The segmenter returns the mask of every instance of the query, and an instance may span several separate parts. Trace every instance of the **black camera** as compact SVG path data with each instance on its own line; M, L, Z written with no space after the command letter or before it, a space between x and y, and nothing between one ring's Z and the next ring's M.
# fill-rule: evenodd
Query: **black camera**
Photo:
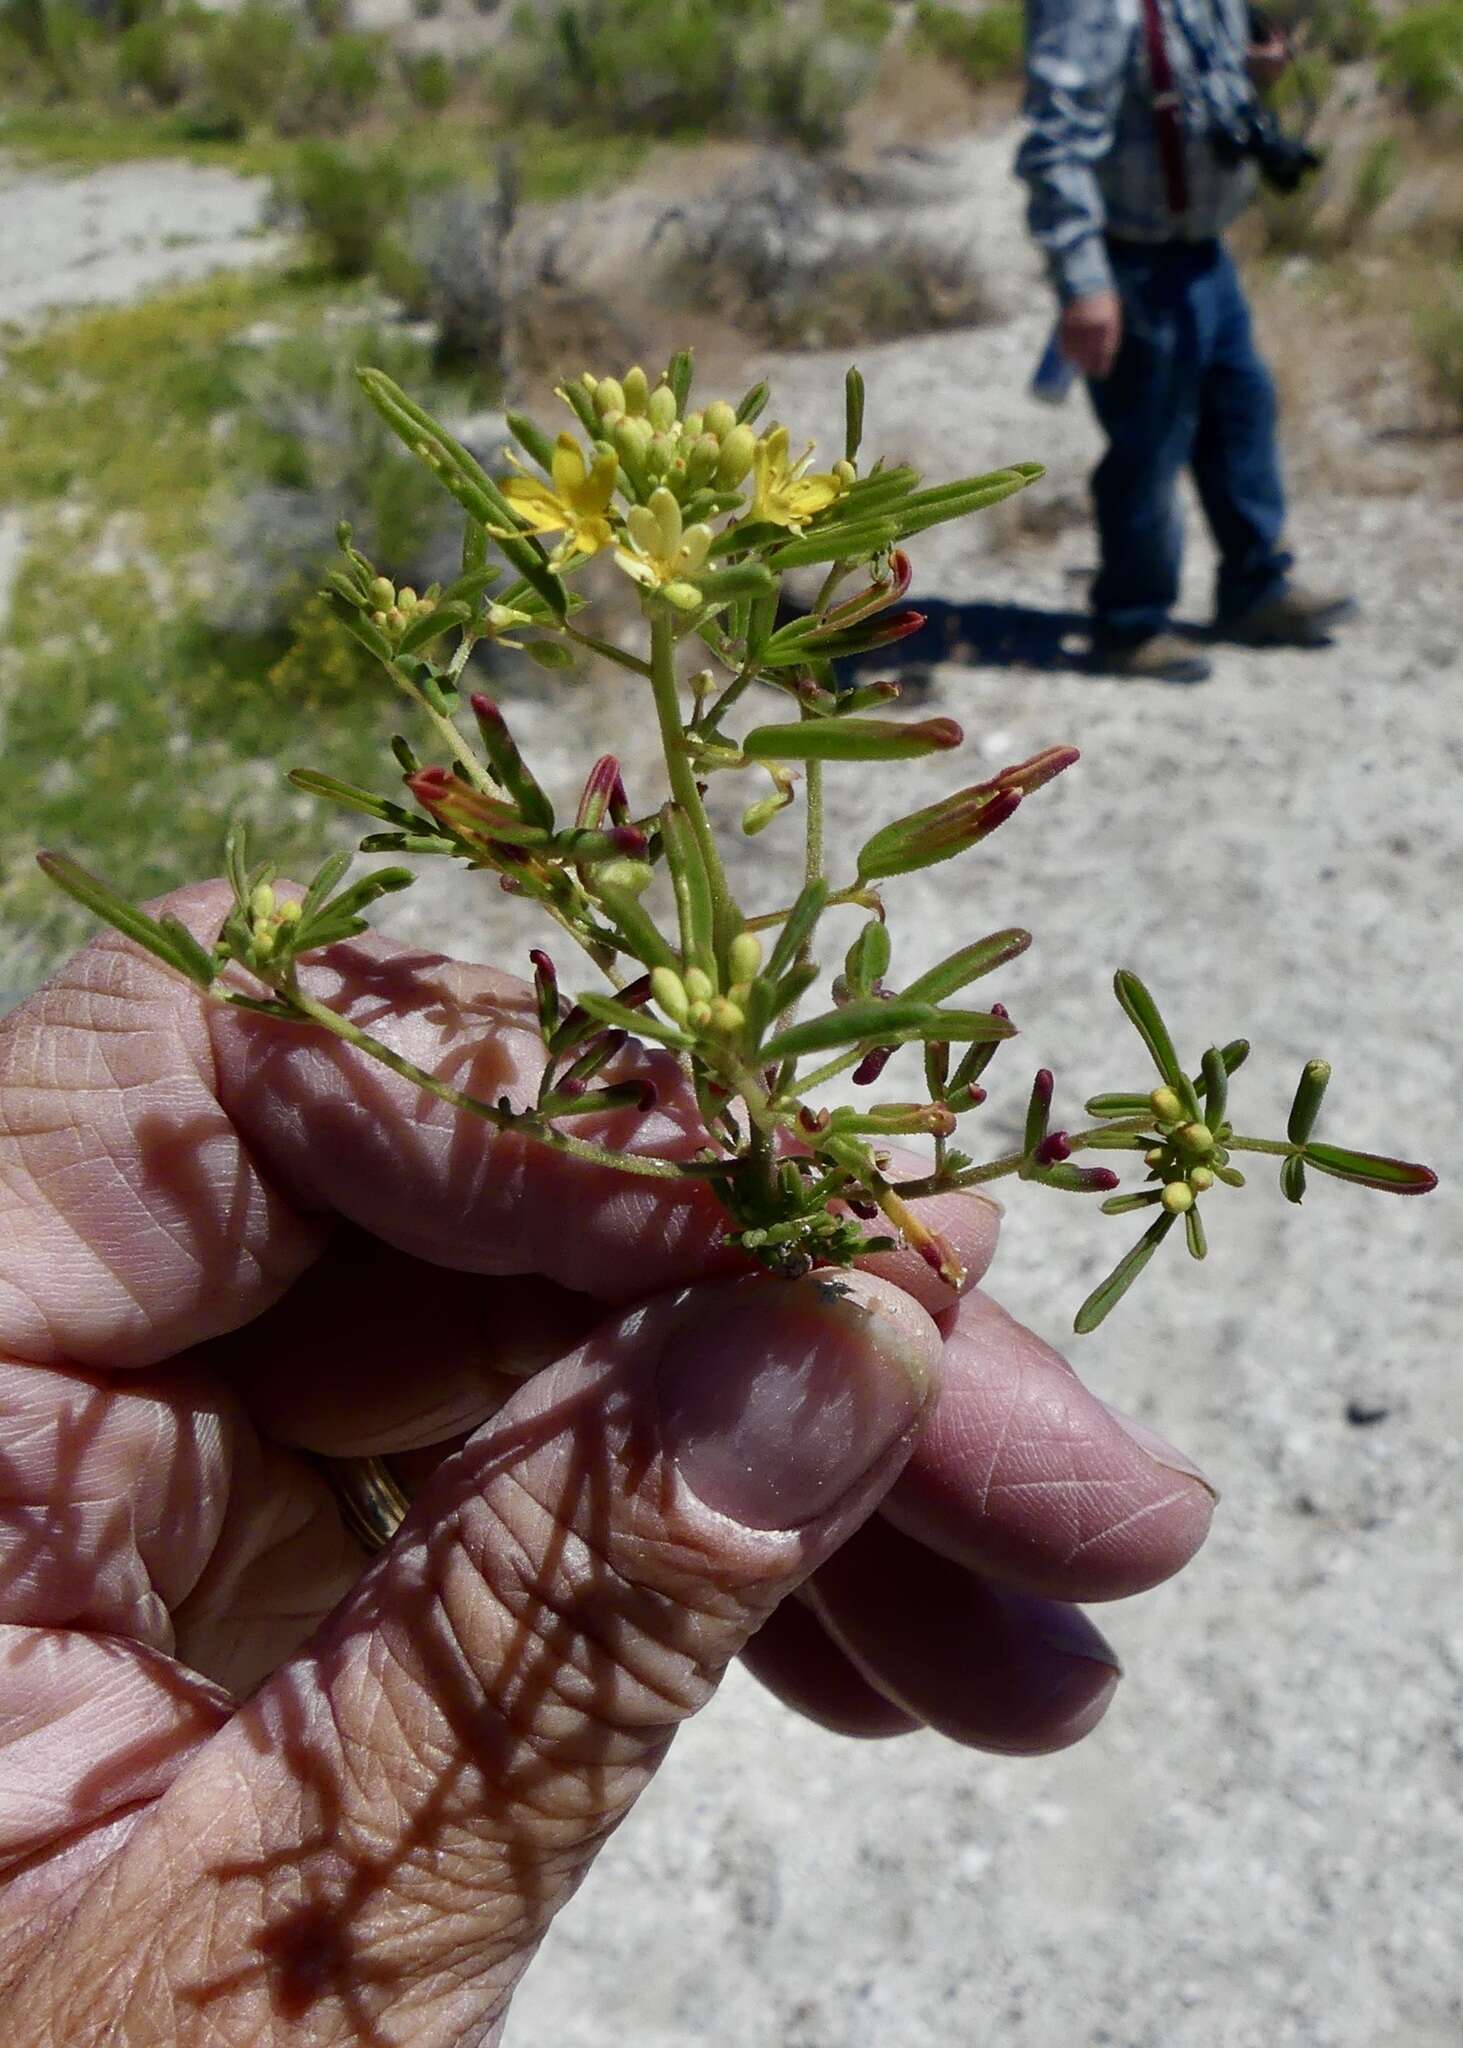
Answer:
M1304 140L1286 134L1268 112L1255 103L1238 111L1229 121L1214 128L1212 135L1213 146L1220 161L1230 165L1253 159L1266 183L1284 195L1295 192L1305 177L1321 167L1323 157Z

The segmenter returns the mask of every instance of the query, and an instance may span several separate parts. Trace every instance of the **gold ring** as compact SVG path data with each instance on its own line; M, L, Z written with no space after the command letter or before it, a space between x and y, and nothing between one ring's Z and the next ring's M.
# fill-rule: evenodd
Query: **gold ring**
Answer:
M376 1555L390 1543L407 1515L410 1502L386 1459L375 1455L341 1458L322 1458L318 1461L338 1501L347 1527L368 1552Z

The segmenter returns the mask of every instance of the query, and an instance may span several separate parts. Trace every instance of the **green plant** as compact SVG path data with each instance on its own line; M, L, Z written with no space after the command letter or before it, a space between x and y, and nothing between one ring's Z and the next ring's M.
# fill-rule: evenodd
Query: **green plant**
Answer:
M192 73L186 41L176 21L159 14L137 20L123 31L117 44L117 69L119 82L140 92L153 105L162 109L179 106L190 88Z
M1384 82L1400 92L1414 112L1428 117L1463 109L1463 0L1435 0L1435 4L1410 8L1387 26L1380 39L1381 72Z
M418 54L404 53L400 61L401 74L409 96L415 106L424 113L439 114L451 103L457 84L456 72L450 60L442 52L430 51Z
M322 39L304 53L301 84L301 125L332 132L358 124L378 102L385 82L388 46L384 36L343 30Z
M1382 28L1382 16L1374 0L1284 0L1267 10L1279 24L1292 33L1304 48L1317 50L1336 63L1353 63L1368 55L1376 47Z
M914 38L932 53L957 67L971 84L978 87L1020 76L1023 62L1024 22L1022 6L997 0L972 15L934 0L920 0L915 12Z
M202 57L202 123L210 132L233 137L246 136L253 128L273 126L298 86L303 38L295 19L269 0L247 0L236 14L217 16L204 42Z
M330 273L345 280L369 274L384 233L401 218L411 186L401 158L393 148L370 152L317 139L299 144L291 162L274 184L273 207L298 219Z
M1078 1330L1097 1326L1180 1222L1194 1258L1207 1252L1203 1213L1243 1181L1238 1156L1274 1156L1287 1198L1301 1202L1311 1173L1407 1194L1436 1184L1429 1169L1320 1142L1313 1134L1330 1070L1314 1059L1303 1069L1284 1137L1256 1138L1233 1128L1228 1087L1250 1050L1242 1039L1206 1050L1196 1072L1179 1060L1153 998L1133 973L1119 972L1114 990L1157 1072L1157 1085L1092 1097L1086 1129L1053 1128L1054 1077L1042 1069L1031 1082L1020 1145L979 1164L950 1141L986 1097L982 1077L1016 1027L1002 1004L976 1008L964 991L1026 950L1031 934L1014 926L971 941L911 980L897 971L882 883L960 855L988 836L1077 757L1057 746L872 831L840 884L829 881L823 802L824 769L929 755L961 744L953 720L887 718L894 685L839 689L834 660L896 642L923 623L903 602L911 571L902 544L926 529L1006 499L1041 473L1028 463L931 489L908 467L861 467L863 380L848 373L843 458L815 473L781 426L758 430L767 388L693 408L691 357L679 354L654 386L641 369L561 387L580 431L551 437L529 418L509 416L524 459L501 484L381 371L361 372L366 393L387 425L468 515L459 576L420 595L390 578L341 529L342 565L328 577L329 605L417 716L448 765L426 765L405 737L392 743L405 794L379 794L320 771L295 771L294 785L371 820L364 850L455 859L531 899L604 980L568 1001L547 951L530 955L545 1065L532 1103L477 1098L411 1062L323 1000L302 961L363 929L370 904L414 880L410 869L390 865L349 884L345 853L329 857L302 896L278 890L273 861L250 866L239 829L226 848L234 905L211 949L170 916L149 918L63 855L40 856L52 880L217 1000L292 1024L309 1022L458 1109L527 1140L621 1172L700 1183L721 1202L726 1240L773 1273L800 1274L906 1239L952 1285L962 1278L954 1253L908 1206L915 1196L1018 1178L1150 1217L1145 1233L1078 1310ZM660 735L667 788L637 807L612 755L592 767L572 823L562 819L495 704L464 680L476 644L509 639L554 669L592 651L639 679ZM805 845L798 885L780 909L746 914L702 794L718 774L767 780L741 818L752 834L795 800L794 771L805 775ZM586 630L578 572L605 553L638 588L645 634L635 652ZM798 1016L819 975L815 947L824 913L851 905L866 914L824 1008ZM843 1075L870 1086L903 1046L916 1049L912 1097L814 1106L810 1094ZM667 1158L627 1148L622 1116L643 1110L670 1090L690 1141ZM812 566L824 576L810 613L778 623L782 578ZM931 1170L900 1179L885 1147L912 1133L933 1140ZM1145 1185L1122 1194L1112 1164L1077 1163L1083 1153L1142 1162ZM771 714L745 716L752 690Z
M1463 429L1463 263L1458 264L1449 272L1444 270L1437 281L1437 297L1431 297L1416 315L1416 333L1419 350L1428 376L1440 400L1458 426Z

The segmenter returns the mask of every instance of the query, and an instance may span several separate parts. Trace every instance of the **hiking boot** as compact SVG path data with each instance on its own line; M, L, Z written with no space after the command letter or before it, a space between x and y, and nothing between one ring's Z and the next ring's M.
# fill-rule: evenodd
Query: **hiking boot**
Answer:
M1228 640L1256 647L1314 647L1328 644L1332 629L1356 614L1356 601L1348 595L1334 592L1315 593L1298 584L1286 584L1279 592L1233 617L1217 621L1216 631Z
M1095 667L1101 672L1122 678L1188 684L1203 682L1211 675L1211 665L1207 657L1189 642L1171 631L1159 631L1135 641L1119 641L1100 634L1095 637L1093 651Z

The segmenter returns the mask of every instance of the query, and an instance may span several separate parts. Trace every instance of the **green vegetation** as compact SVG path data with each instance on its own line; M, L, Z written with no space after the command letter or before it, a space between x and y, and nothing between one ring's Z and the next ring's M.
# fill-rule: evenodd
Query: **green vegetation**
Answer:
M1417 339L1423 362L1437 396L1456 426L1463 431L1463 261L1439 279L1438 294L1427 302L1417 316Z
M934 0L919 0L915 15L915 39L931 53L953 64L973 86L981 87L1020 76L1023 62L1023 8L1009 0L994 0L978 13L968 14Z
M322 701L352 707L336 728L342 758L374 761L390 724L389 706L355 694L361 659L339 626L302 600L311 579L261 591L249 630L226 617L229 518L250 488L311 492L309 522L328 553L331 514L351 509L391 547L419 525L422 493L405 454L383 468L371 452L387 438L354 394L347 435L371 470L373 497L339 473L322 481L318 448L257 401L270 356L242 337L261 319L312 333L345 316L336 382L348 383L354 358L384 359L360 295L301 271L222 278L127 309L89 314L11 352L0 392L0 459L26 538L0 670L6 737L0 764L0 949L6 987L26 986L88 932L87 923L45 886L30 858L39 840L55 840L124 874L141 894L167 887L179 872L208 873L216 866L220 817L240 804L291 851L319 843L259 764L284 752L308 756ZM321 402L320 342L287 342L279 380ZM388 355L424 376L426 352L398 342Z
M1436 4L1409 9L1387 27L1380 39L1383 80L1401 93L1411 110L1425 117L1463 114L1463 0L1436 0Z

